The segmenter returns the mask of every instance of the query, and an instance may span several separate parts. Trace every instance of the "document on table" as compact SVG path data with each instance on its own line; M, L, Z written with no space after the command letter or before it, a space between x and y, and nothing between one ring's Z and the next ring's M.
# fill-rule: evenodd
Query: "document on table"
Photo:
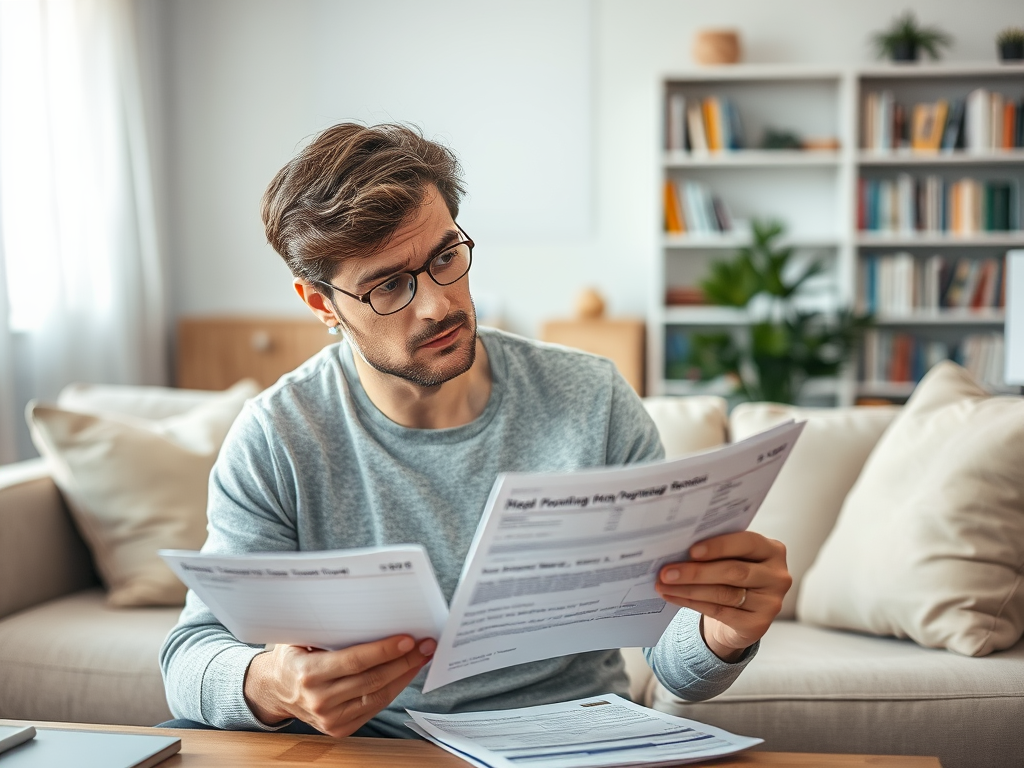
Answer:
M449 616L425 680L423 693L474 675L517 664L581 652L656 644L678 609L662 600L653 587L662 565L687 560L689 547L699 540L746 529L802 431L803 423L789 422L751 438L711 452L670 461L561 474L503 474L496 480L451 603Z
M237 639L250 644L283 643L333 650L398 634L410 634L417 638L439 637L448 615L447 606L426 552L419 544L346 550L252 554L232 556L166 549L159 552L179 578L194 591Z
M496 768L530 765L545 768L574 768L675 765L729 755L763 743L762 739L738 736L717 728L645 708L611 693L568 702L516 709L455 714L436 714L407 710L413 720L406 724L418 734L475 765Z

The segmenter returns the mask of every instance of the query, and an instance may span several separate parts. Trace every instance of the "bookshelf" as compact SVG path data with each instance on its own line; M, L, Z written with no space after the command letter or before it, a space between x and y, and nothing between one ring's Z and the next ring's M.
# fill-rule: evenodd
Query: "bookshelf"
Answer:
M867 97L873 93L891 93L891 103L902 104L909 121L915 104L964 99L977 88L1004 95L1006 102L1024 98L1024 66L1015 64L939 65L916 64L842 68L739 65L667 75L662 82L660 147L658 172L659 200L667 206L666 181L678 187L679 209L684 212L684 189L695 188L706 197L713 217L722 208L725 213L711 224L725 231L666 232L664 206L658 214L659 237L649 322L648 387L651 394L721 393L728 388L720 383L700 384L677 378L680 367L671 365L688 333L711 331L735 332L748 321L743 312L720 307L667 305L668 290L697 286L713 261L748 243L751 218L778 218L787 225L786 242L807 258L823 259L829 269L817 280L815 306L821 310L864 303L866 262L899 253L908 254L917 265L940 256L954 266L960 261L981 266L1024 244L1021 191L1024 186L1024 148L930 151L899 146L881 150L870 143ZM941 180L941 195L962 178L976 180L976 190L1009 185L1012 226L1009 231L956 231L909 228L866 230L861 210L866 182L896 184L909 175L916 191L928 176ZM998 306L959 309L911 307L897 313L876 311L875 333L885 335L883 344L873 339L876 354L893 344L954 352L967 343L973 348L1000 335L1005 314ZM851 404L861 397L903 401L913 389L913 381L877 380L878 365L868 372L865 347L855 365L836 381L810 381L804 393L813 404ZM705 122L705 130L716 128L727 145L718 150L694 151L687 136L679 147L678 116L690 117L678 104L702 104L715 98L717 123ZM815 149L762 149L761 138L769 128L815 140Z

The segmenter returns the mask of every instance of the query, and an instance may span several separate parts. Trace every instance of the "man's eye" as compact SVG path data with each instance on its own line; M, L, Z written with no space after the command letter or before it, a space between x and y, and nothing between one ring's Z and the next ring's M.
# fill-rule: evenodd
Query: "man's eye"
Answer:
M436 268L442 268L448 266L451 262L457 258L457 252L453 250L448 252L440 254L436 257L435 257L433 265Z
M375 290L384 293L391 293L398 289L401 281L400 277L396 276L378 286Z

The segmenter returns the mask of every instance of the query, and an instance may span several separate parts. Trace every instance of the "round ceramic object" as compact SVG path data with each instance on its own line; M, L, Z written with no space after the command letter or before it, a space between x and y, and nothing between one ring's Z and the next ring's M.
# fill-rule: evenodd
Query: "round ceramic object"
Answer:
M592 288L587 288L581 292L576 301L576 310L578 318L589 319L597 319L603 316L605 309L605 304L604 300L598 292Z
M738 31L725 29L713 30L698 30L695 39L693 53L694 58L698 63L706 65L725 64L731 64L739 62L741 53Z

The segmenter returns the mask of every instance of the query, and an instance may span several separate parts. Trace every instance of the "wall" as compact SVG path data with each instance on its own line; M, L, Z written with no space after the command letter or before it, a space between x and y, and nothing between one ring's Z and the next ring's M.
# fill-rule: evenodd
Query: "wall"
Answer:
M956 35L949 61L993 61L997 30L1024 21L1018 0L980 0L968 5L950 0L827 2L811 0L721 0L715 4L661 0L504 0L500 2L389 0L371 3L342 0L143 1L140 7L159 34L151 49L164 71L159 102L166 205L164 224L173 314L298 314L306 311L292 292L288 272L263 239L257 200L271 177L309 135L342 119L412 121L448 142L461 156L471 191L459 220L479 243L471 282L479 302L499 308L511 329L533 335L542 319L569 314L576 291L594 284L607 295L613 312L640 315L646 311L659 215L656 176L659 82L663 73L692 68L689 50L696 28L727 25L741 30L746 61L840 64L872 61L868 37L904 7L914 7L923 23L936 24Z

